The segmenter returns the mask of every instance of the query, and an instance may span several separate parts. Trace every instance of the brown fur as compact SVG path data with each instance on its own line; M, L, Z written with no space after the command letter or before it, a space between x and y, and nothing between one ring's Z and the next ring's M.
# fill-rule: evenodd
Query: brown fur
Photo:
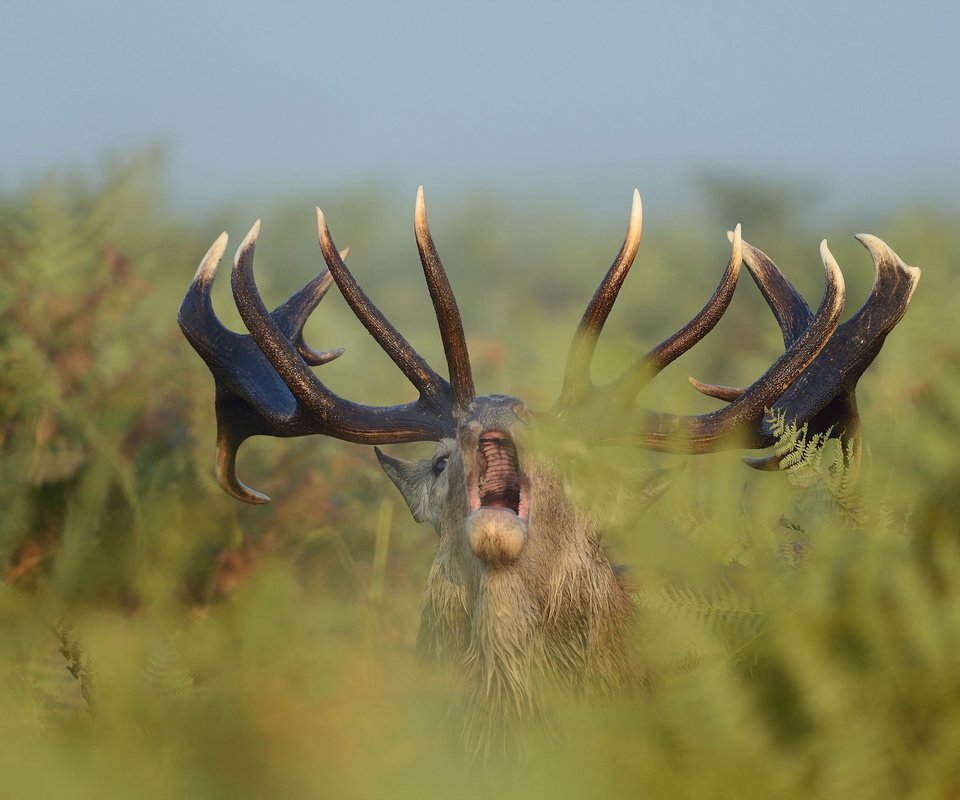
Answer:
M545 461L528 458L522 469L527 480L530 506L522 548L509 559L480 559L471 545L466 464L473 439L464 425L457 440L443 440L432 459L415 464L381 456L386 472L394 479L417 518L432 523L439 536L436 556L427 583L418 644L420 656L429 661L456 665L467 682L467 736L480 743L512 721L538 712L545 692L560 688L580 696L602 695L640 685L640 671L631 647L632 601L627 588L616 574L603 547L597 522L568 498L560 472ZM447 467L437 475L431 465L446 456ZM513 430L523 427L514 419Z

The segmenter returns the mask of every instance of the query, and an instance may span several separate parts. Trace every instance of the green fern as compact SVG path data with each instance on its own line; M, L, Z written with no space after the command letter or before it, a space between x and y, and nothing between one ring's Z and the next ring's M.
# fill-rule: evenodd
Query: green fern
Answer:
M688 586L667 586L643 588L635 594L635 600L641 608L658 612L670 619L688 625L692 634L703 633L719 644L728 657L734 657L741 653L749 643L764 633L767 627L766 616L748 592L724 580L710 589Z
M842 440L831 436L832 428L820 433L811 434L807 423L799 427L795 420L788 424L782 411L768 412L768 419L772 433L776 438L774 453L792 485L811 494L817 500L826 499L832 508L846 518L848 524L861 525L865 521L858 490L858 441L853 438Z
M148 658L144 671L144 677L149 687L162 697L170 699L186 697L195 690L195 679L185 663L177 635L157 639L147 654Z

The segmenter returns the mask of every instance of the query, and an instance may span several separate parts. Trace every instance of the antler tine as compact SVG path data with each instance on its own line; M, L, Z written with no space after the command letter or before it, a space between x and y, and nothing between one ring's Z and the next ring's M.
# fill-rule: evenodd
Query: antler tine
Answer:
M554 410L562 410L575 405L591 387L590 367L598 338L626 277L636 257L642 232L642 205L639 193L635 188L633 193L631 213L624 241L610 268L601 282L586 309L569 348L563 382L560 394Z
M599 392L603 394L609 393L616 402L632 404L640 390L661 371L703 339L718 323L729 306L737 284L743 259L742 252L741 228L738 224L731 238L731 254L726 268L714 293L704 306L687 324L636 361L633 366Z
M814 316L804 299L769 257L762 251L746 242L742 242L743 261L774 315L782 331L785 348L789 348L808 327ZM689 376L688 381L701 393L731 403L745 392L746 388L707 384ZM733 243L737 235L736 231L727 231L727 238Z
M778 322L781 328L785 347L789 347L808 327L814 315L804 299L772 260L763 251L744 242L744 259L750 273Z
M861 233L854 237L869 251L875 267L875 279L874 286L868 299L851 320L861 318L881 304L885 312L883 328L885 333L890 331L902 317L912 298L921 274L921 269L905 264L900 258L884 241L874 235Z
M736 387L714 384L703 383L692 377L688 377L688 382L696 389L704 395L729 402L736 400L747 391L747 387Z
M325 351L317 351L308 346L303 339L302 331L308 317L326 294L333 282L332 274L325 268L322 272L277 308L273 315L278 320L278 326L287 338L294 342L302 358L311 366L321 366L334 360L344 353L344 348L337 348Z
M782 331L785 348L789 348L810 324L814 315L804 299L771 259L762 251L746 242L742 242L743 259L753 279L774 315ZM699 382L690 377L690 382L700 391L706 395L729 401L737 397L730 397L730 387L717 387ZM733 242L736 235L734 231L727 231L728 240Z
M196 290L204 300L209 300L210 292L216 273L218 265L222 258L229 240L228 234L224 231L214 242L202 259L181 308L186 304Z
M236 395L221 388L218 381L215 400L215 408L217 423L215 473L218 483L228 494L236 499L252 504L264 504L270 502L270 496L250 488L238 478L236 471L236 460L240 445L252 435L271 433L270 427L266 426L253 408Z
M826 287L823 299L811 324L786 352L756 381L724 409L697 416L682 416L645 412L636 434L625 437L621 432L601 436L602 444L636 442L650 449L671 452L704 453L725 445L756 447L763 446L760 431L750 428L778 398L800 378L829 341L837 328L844 303L845 293L843 276L824 239L821 245L821 255L825 268ZM737 438L745 435L749 438L745 444Z
M261 223L257 220L237 250L231 278L235 303L242 318L253 339L275 370L277 374L292 395L289 399L301 402L321 419L335 418L338 404L343 400L325 387L308 367L287 333L268 312L256 286L253 273L254 254ZM290 407L282 412L285 417L295 414L295 402L291 402ZM276 414L277 410L273 408L266 412L268 416Z
M429 227L424 199L423 185L417 189L414 228L422 267L437 319L448 367L448 372L456 411L464 411L475 396L475 391L467 346L459 310L450 284L437 252Z
M209 366L215 355L216 344L229 335L230 331L224 327L213 311L211 295L211 291L218 265L224 254L229 238L227 233L223 232L214 242L203 257L183 299L178 314L178 321L185 336Z
M316 208L319 244L325 261L342 294L355 315L377 342L424 398L439 408L447 406L450 387L446 380L433 370L391 323L383 315L361 288L347 267L334 244L321 209Z

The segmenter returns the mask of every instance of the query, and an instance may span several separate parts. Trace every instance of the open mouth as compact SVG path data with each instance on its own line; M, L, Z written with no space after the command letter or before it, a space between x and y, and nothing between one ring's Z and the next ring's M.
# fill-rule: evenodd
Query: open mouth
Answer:
M527 494L524 480L520 468L516 445L510 435L502 431L490 430L481 434L477 442L475 466L469 488L470 512L483 508L509 510L523 519L527 514Z

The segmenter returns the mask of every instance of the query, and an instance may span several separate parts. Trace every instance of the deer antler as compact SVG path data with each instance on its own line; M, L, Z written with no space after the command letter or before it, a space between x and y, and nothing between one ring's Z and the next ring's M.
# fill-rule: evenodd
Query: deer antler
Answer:
M875 235L861 234L855 238L869 251L875 266L874 286L862 307L848 320L840 325L811 364L772 406L772 412L783 413L789 421L807 422L812 433L830 433L844 440L855 439L856 457L859 453L859 415L856 403L855 390L857 382L879 352L887 335L904 315L920 277L920 270L905 264L893 250ZM803 298L769 257L759 249L744 243L744 261L780 326L786 348L790 348L810 325L813 315ZM691 378L691 383L704 394L728 401L735 401L744 390L701 383ZM777 469L778 457L772 456L744 459L748 465L761 469ZM771 446L774 440L768 417L760 422L761 446Z
M627 443L631 440L647 448L669 452L704 453L726 446L765 447L756 430L766 411L807 369L826 344L838 325L845 298L843 275L824 241L820 248L826 276L826 288L819 309L807 329L765 373L725 408L702 415L684 416L643 411L639 426L625 437L618 432L602 437L601 443Z
M596 388L589 379L590 366L598 338L636 255L640 241L642 221L642 208L638 191L634 189L632 209L624 244L587 307L570 346L562 389L553 411L562 415L587 402L600 398L619 405L621 412L632 403L638 392L658 373L702 339L714 328L728 307L738 280L741 262L740 226L736 228L732 241L733 249L727 267L715 292L698 314L682 328L639 359L617 379L603 388Z
M252 503L266 503L270 498L245 486L235 475L236 453L241 443L254 434L287 437L320 434L358 443L375 444L440 440L456 431L456 418L475 396L459 311L429 232L421 189L417 200L416 235L451 374L452 386L431 368L374 305L358 285L333 242L321 211L317 210L319 241L328 268L275 310L268 313L253 278L253 255L261 223L256 222L237 251L232 277L233 296L249 334L235 334L224 327L213 311L210 294L217 267L228 242L223 233L205 255L180 307L179 322L186 337L211 369L216 381L217 445L217 478L223 488L234 497ZM353 312L420 393L416 401L403 405L379 407L352 403L329 390L309 367L325 364L342 354L342 349L316 353L303 343L302 328L332 283L336 282Z
M858 419L854 393L856 382L880 350L885 337L904 314L921 272L904 264L894 252L877 237L863 234L857 237L871 253L878 271L874 288L864 306L846 324L838 325L845 298L843 276L824 239L820 249L826 275L826 290L816 315L767 255L742 241L739 226L728 235L732 245L731 259L713 296L689 323L638 360L618 378L603 387L594 387L588 374L597 339L636 254L640 236L640 198L635 191L630 224L621 250L587 307L569 350L563 387L553 412L563 418L591 410L597 421L590 428L595 444L636 444L659 451L701 453L725 447L763 448L774 444L767 410L783 411L791 421L808 422L816 432L832 428L848 438L856 434ZM703 393L729 402L727 407L707 414L683 416L634 409L635 396L658 372L701 340L714 327L730 303L743 259L782 328L786 351L753 385L743 388L704 384L691 378L691 383ZM744 459L753 467L776 467L776 457ZM623 421L631 415L638 417L633 424Z
M767 255L741 240L740 226L730 233L731 256L713 296L693 319L604 387L593 386L590 367L598 338L637 253L642 230L642 205L636 190L624 242L586 309L570 347L561 393L552 411L553 418L581 421L587 413L600 421L590 426L596 444L634 444L661 451L701 453L732 446L763 448L774 443L767 411L772 409L819 432L829 429L846 438L854 437L858 426L854 386L906 309L920 275L875 236L858 235L877 266L874 288L864 306L846 324L837 326L844 303L844 279L824 240L820 247L827 287L816 315ZM271 313L265 308L253 278L253 256L260 225L257 221L237 251L232 277L233 295L249 334L232 333L215 318L210 298L212 282L228 241L223 233L206 254L181 306L179 320L185 335L215 375L218 428L217 477L229 494L255 504L269 500L237 480L236 452L244 440L258 433L283 437L321 434L365 445L435 440L456 435L458 421L476 396L460 314L431 236L421 186L417 194L414 227L420 258L441 335L450 378L449 382L432 369L362 291L334 243L321 210L317 209L318 238L327 269ZM713 330L730 303L744 261L782 328L786 352L750 387L737 388L690 382L703 393L729 402L726 407L707 414L684 416L635 409L636 394L659 372ZM342 348L318 353L303 342L303 325L334 281L356 316L417 390L420 397L408 404L382 407L353 403L329 390L311 369L342 355ZM761 468L774 466L774 458L754 458L747 462Z

